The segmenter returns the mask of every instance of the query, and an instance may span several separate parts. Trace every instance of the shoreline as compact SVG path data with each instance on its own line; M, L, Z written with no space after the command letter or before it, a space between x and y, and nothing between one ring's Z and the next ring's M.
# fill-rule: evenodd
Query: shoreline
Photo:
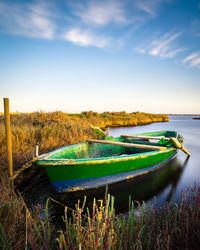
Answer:
M166 114L169 116L200 116L200 114Z

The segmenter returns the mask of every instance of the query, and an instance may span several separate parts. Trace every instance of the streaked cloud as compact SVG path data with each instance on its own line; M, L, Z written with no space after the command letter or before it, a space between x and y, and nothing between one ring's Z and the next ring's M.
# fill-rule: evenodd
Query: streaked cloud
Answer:
M85 5L85 2L81 2L78 4L74 5L74 14L78 16L82 19L83 22L92 24L103 25L107 24L111 22L118 23L124 23L128 20L126 20L126 16L123 4L122 5L123 1L116 1L112 0L102 1L92 0L94 1L88 1Z
M49 39L53 38L55 34L55 24L50 18L51 13L48 9L47 5L44 4L44 2L37 2L34 4L29 4L23 3L25 4L6 3L0 2L0 26L5 32L10 33L16 35L20 35L30 37Z
M173 45L173 42L178 39L181 35L180 31L175 33L169 32L158 38L155 39L145 46L141 48L142 47L140 47L135 50L139 53L144 54L148 54L154 56L165 57L172 58L177 54L185 50L185 48L177 48L177 47Z
M200 69L200 51L198 51L193 53L192 53L185 58L184 59L182 62L183 64L187 64L191 67L196 67Z
M138 10L139 9L147 13L147 14L154 15L155 15L155 8L156 2L154 1L139 1L135 2L137 3Z
M94 46L99 48L103 48L107 46L108 44L108 39L104 38L105 37L95 35L90 32L91 31L82 30L78 28L73 28L68 31L67 32L63 37L66 40L73 43L78 45L87 47L90 46Z
M158 14L158 10L162 3L167 2L171 2L171 0L141 0L143 1L139 0L136 0L135 3L137 7L137 8L146 13L152 16L156 16Z
M155 16L159 13L159 9L164 2L170 2L173 0L136 0L132 1L126 0L120 1L122 0L104 0L100 1L96 0L88 0L84 1L77 1L76 3L70 4L70 7L73 11L75 15L79 17L84 23L102 26L110 23L123 24L133 24L133 23L138 25L142 24L150 18L150 17ZM143 15L147 13L149 15Z
M150 45L148 53L151 55L155 56L168 57L172 57L179 52L175 52L178 50L171 50L171 43L178 38L181 34L180 32L172 34L168 33L167 33L160 38L153 41L152 42Z

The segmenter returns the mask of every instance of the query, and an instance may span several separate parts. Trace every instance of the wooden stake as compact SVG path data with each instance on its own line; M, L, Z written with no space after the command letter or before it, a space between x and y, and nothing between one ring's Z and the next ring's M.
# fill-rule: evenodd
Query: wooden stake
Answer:
M97 143L106 144L120 146L127 147L131 147L145 149L153 150L157 150L162 151L160 150L165 150L168 148L166 147L157 146L149 145L140 144L128 143L119 142L111 141L101 140L89 139L91 140L87 140L87 142L92 143Z
M37 145L35 145L34 152L34 157L38 157L39 155L39 146Z
M13 168L12 155L12 151L11 136L10 121L9 104L9 98L4 98L4 109L5 125L6 142L7 152L8 164L9 172L9 176L12 177L13 175Z

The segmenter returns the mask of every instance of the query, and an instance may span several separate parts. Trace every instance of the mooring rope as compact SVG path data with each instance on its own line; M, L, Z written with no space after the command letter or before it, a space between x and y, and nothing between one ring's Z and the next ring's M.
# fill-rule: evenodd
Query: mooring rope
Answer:
M28 162L22 166L22 168L15 172L15 174L9 179L13 180L17 178L16 177L20 174L26 169L30 168L33 164L35 162L38 160L38 157L33 157L33 159L29 162Z

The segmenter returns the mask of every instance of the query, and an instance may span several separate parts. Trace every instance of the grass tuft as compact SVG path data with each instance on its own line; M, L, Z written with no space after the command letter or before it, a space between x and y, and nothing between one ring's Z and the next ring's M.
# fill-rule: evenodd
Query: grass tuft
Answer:
M166 203L159 211L152 207L146 207L145 203L139 203L136 208L133 201L129 200L129 212L126 214L116 214L114 207L114 198L108 194L104 202L103 201L94 199L91 211L85 207L86 201L86 197L82 205L78 202L73 211L72 215L68 218L68 209L66 206L64 210L63 222L65 226L62 230L56 231L48 217L48 199L46 205L46 218L43 220L34 219L34 224L32 220L28 220L28 249L158 249L198 249L200 242L200 185L194 185L193 187L189 187L187 191L183 194L179 205L175 203ZM0 239L2 249L16 248L21 249L24 242L16 238L9 238L9 233L4 222L0 227L1 235ZM12 201L8 200L8 207Z

